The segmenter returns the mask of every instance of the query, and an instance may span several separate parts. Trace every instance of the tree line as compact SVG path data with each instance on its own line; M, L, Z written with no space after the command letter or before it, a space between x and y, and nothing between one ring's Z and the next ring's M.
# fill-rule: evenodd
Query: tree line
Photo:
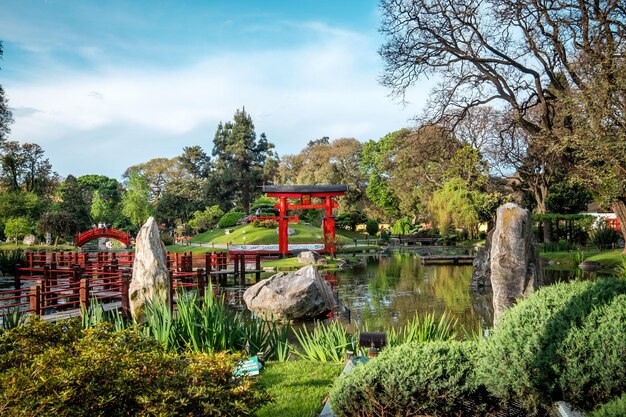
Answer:
M351 219L366 218L396 225L396 231L407 231L427 222L444 232L462 229L470 237L477 237L479 224L491 221L496 207L506 201L516 201L539 214L581 212L591 200L616 212L626 237L626 12L622 1L541 2L513 0L385 0L381 2L383 44L379 51L385 65L381 83L400 99L418 81L434 75L439 82L414 127L406 127L363 143L353 138L313 138L299 153L280 158L264 133L257 137L252 119L245 109L236 111L232 121L218 124L210 152L199 146L186 146L176 158L158 158L127 168L123 183L101 176L59 179L37 145L2 141L2 187L12 199L22 198L25 209L18 213L0 213L3 219L26 213L34 219L62 211L81 218L82 225L101 219L124 228L136 227L151 213L170 228L190 224L212 226L205 220L230 211L248 212L264 184L348 184L349 190L339 209ZM2 136L6 136L11 117L3 96ZM321 213L310 212L307 219L315 222ZM544 222L545 237L550 238L550 222Z

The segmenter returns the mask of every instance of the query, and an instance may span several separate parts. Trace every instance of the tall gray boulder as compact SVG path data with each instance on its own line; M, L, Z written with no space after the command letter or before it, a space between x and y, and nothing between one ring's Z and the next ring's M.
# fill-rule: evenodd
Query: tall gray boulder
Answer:
M133 318L140 323L145 321L145 315L146 303L157 302L169 304L169 274L166 262L166 250L160 238L160 234L155 219L151 216L142 227L137 236L136 241L135 257L129 291L130 310Z
M490 254L492 242L493 228L487 235L484 248L476 255L473 261L473 265L472 278L470 284L470 288L474 290L479 290L491 287L491 281L490 277L491 273L491 263Z
M494 320L495 326L503 312L514 304L518 298L528 296L532 291L543 283L543 270L532 231L532 225L529 211L511 203L507 203L497 209L496 224L491 241L490 264L491 285L493 292Z
M316 318L332 310L337 304L336 300L329 283L322 279L313 266L306 266L295 272L284 272L276 274L269 278L261 281L246 290L243 297L248 309L258 315L267 319L309 319Z

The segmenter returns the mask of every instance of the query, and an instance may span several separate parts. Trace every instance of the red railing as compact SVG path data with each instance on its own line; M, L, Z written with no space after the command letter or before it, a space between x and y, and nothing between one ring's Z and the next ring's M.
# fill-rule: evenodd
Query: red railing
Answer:
M0 318L9 314L16 309L38 315L44 315L89 305L92 298L104 303L121 301L123 314L128 314L128 292L133 258L132 254L99 253L91 254L50 253L46 254L26 253L26 266L18 266L14 281L14 289L0 291ZM176 289L181 288L185 289L196 288L200 294L204 294L209 279L225 284L228 276L233 276L235 283L244 284L246 275L254 275L256 283L260 280L261 270L261 255L230 254L225 252L203 254L167 254L167 266L170 271L170 285L171 299L174 300Z

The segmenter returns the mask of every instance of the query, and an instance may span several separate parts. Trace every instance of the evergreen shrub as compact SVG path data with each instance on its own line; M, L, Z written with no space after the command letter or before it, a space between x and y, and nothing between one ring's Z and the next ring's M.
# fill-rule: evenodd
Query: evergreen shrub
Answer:
M474 371L477 347L475 342L448 341L444 342L410 343L383 350L379 356L362 365L358 365L347 374L337 380L331 392L330 400L332 409L337 416L379 416L383 415L396 416L420 415L436 417L441 416L469 415L476 416L485 415L495 404L493 398L488 397L484 388L477 384Z
M626 416L626 393L621 396L607 403L602 405L595 410L589 414L589 417L622 417Z
M223 215L220 219L218 223L219 228L224 228L236 226L239 219L245 216L245 213L236 211L238 212L230 212Z
M378 222L374 219L368 219L366 222L366 232L371 236L376 236L379 230L379 226Z
M541 289L506 312L489 338L481 347L481 353L477 371L480 379L492 394L504 400L515 400L524 406L530 415L544 413L554 401L565 400L586 410L590 410L626 391L626 293L626 281L612 278L556 284Z
M78 323L59 325L34 321L31 326L23 326L18 330L4 333L0 346L20 360L3 369L0 375L0 409L5 416L47 415L60 417L67 416L242 416L251 415L268 400L267 394L248 379L233 376L234 369L241 356L224 353L217 354L189 353L167 353L159 342L142 336L135 328L114 332L109 324L81 331ZM42 343L38 352L31 350L27 355L14 351L36 340Z

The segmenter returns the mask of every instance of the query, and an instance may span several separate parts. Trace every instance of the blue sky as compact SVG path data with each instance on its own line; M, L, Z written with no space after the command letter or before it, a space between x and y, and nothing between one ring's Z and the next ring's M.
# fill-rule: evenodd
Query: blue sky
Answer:
M377 52L381 42L377 1L127 1L5 0L0 7L0 38L5 46L0 79L14 112L11 139L42 144L55 170L62 175L97 173L119 178L126 167L157 157L172 157L181 153L183 146L200 145L210 152L217 122L230 120L236 109L245 106L252 116L258 133L265 132L281 155L299 152L310 139L353 137L365 142L412 123L411 118L420 112L429 88L425 85L415 86L407 97L409 104L404 106L388 96L388 91L377 83L383 66Z

